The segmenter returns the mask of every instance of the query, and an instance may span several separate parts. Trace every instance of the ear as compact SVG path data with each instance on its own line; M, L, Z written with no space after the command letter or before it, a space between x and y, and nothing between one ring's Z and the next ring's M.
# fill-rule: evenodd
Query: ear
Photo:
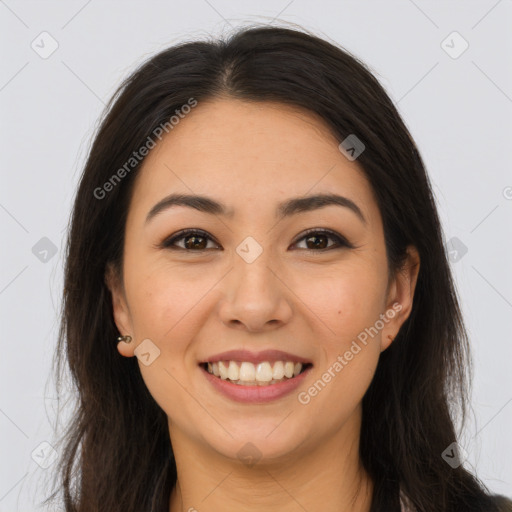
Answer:
M386 304L386 315L390 320L386 323L381 335L381 352L387 349L412 311L414 294L420 267L420 260L417 248L411 245L407 247L407 257L402 267L393 278L388 288Z
M108 264L105 273L105 283L111 293L113 310L114 321L121 335L133 335L133 327L123 284L119 273L112 264ZM117 347L120 354L126 357L134 357L135 341L133 340L130 344L123 342L119 342Z

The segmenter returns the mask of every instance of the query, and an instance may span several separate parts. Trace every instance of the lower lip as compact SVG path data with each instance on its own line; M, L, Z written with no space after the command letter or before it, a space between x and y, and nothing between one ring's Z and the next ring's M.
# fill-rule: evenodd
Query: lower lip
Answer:
M201 370L211 384L222 394L235 401L247 403L264 403L279 399L295 390L304 380L311 369L311 366L295 377L286 380L282 382L270 385L264 385L248 386L235 384L227 380L222 379L211 374L201 366Z

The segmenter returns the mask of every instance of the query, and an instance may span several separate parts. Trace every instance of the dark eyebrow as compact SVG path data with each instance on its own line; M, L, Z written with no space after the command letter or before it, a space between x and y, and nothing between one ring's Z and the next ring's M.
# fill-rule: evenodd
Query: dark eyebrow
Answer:
M276 215L280 218L288 217L294 214L306 212L333 205L345 207L353 211L366 226L367 222L360 208L350 198L335 194L320 194L289 199L277 205ZM213 215L219 215L232 218L234 214L233 209L228 209L221 203L209 197L197 195L179 194L171 194L164 198L152 207L146 218L146 223L163 211L176 206L183 206L196 209L201 212Z

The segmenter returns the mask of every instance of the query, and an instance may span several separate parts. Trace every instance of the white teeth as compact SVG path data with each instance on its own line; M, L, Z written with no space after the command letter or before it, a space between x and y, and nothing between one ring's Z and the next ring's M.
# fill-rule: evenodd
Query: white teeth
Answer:
M219 370L220 378L223 379L227 379L228 377L228 371L223 361L219 361Z
M274 363L273 372L273 379L282 379L284 376L284 365L282 361L278 361Z
M242 385L265 385L278 383L296 376L300 374L303 368L303 364L289 361L276 361L273 365L269 362L265 361L255 365L250 362L224 361L220 361L212 363L207 363L207 368L208 372L224 380L229 379L231 382Z
M256 371L253 363L247 362L242 362L240 366L239 379L243 381L254 381L255 379Z
M232 381L234 381L239 380L239 368L236 362L232 361L230 361L228 369L228 378Z
M270 382L272 379L272 369L269 362L261 362L263 363L259 363L256 369L256 380L260 382Z

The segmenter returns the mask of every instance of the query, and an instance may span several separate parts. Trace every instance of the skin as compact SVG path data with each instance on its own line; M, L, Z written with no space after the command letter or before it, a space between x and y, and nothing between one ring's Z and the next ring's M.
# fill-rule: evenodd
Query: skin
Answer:
M361 402L375 372L380 353L387 348L410 313L419 267L419 256L412 245L403 271L388 277L382 220L371 188L357 161L350 161L338 150L338 142L321 119L313 114L276 103L243 101L225 98L199 103L148 155L138 173L127 219L122 281L109 271L106 278L112 293L115 322L121 334L130 334L134 341L118 345L120 355L133 358L135 347L148 338L161 353L148 367L139 360L140 371L152 396L166 413L178 472L178 483L170 498L169 511L261 511L314 511L321 502L323 512L370 511L372 482L360 464L358 451L361 422ZM198 364L214 354L233 349L279 349L311 359L314 368L299 389L280 399L263 404L236 403L218 393L205 378ZM398 303L402 308L362 348L308 404L301 404L296 395L312 386L362 332ZM279 220L275 216L275 205L285 199L320 193L337 193L352 199L365 215L366 225L349 209L332 205ZM161 212L146 224L146 215L156 203L172 192L208 195L234 210L232 217L212 215L179 205ZM162 248L157 245L185 227L205 230L212 239L198 240L207 250ZM310 228L329 229L345 237L356 248L317 249L302 236ZM235 250L248 235L254 238L264 251L249 265ZM236 455L248 441L255 446L261 458L250 467ZM337 241L318 234L320 243L332 245ZM185 248L183 238L174 244Z

